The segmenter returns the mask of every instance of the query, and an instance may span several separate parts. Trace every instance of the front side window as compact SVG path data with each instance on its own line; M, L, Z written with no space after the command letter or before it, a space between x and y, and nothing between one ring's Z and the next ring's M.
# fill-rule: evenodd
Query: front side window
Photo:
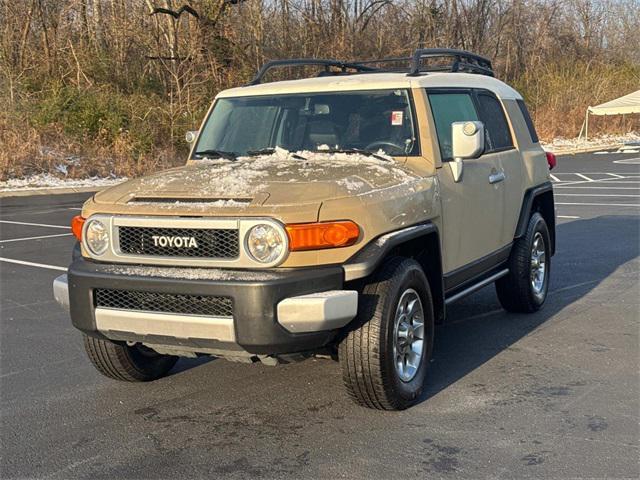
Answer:
M201 158L214 151L240 156L279 147L291 151L302 151L363 150L376 153L381 150L387 154L395 156L418 155L419 149L410 96L408 90L388 90L293 94L266 96L221 98L217 100L203 128L194 151L194 158Z
M450 93L442 92L429 92L428 97L435 123L438 140L440 148L441 157L443 161L452 160L452 123L464 121L475 121L479 120L473 101L471 94L468 92Z

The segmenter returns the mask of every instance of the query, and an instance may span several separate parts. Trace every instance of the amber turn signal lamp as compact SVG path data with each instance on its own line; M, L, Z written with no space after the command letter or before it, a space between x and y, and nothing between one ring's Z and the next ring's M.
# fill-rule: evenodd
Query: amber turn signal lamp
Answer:
M322 249L342 247L353 245L358 239L360 232L358 225L351 221L337 221L335 222L325 222L302 224L291 224L286 226L286 230L289 238L289 251L298 251Z
M79 216L74 216L71 222L71 226L72 232L75 237L78 241L82 241L82 232L83 226L86 220L86 219L81 216L77 215Z

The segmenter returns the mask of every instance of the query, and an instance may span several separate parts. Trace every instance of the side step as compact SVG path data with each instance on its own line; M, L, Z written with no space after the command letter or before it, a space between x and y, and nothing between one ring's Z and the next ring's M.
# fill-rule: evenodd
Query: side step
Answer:
M509 269L504 269L473 285L472 285L450 297L445 299L445 304L448 305L475 292L484 287L505 276L509 273Z

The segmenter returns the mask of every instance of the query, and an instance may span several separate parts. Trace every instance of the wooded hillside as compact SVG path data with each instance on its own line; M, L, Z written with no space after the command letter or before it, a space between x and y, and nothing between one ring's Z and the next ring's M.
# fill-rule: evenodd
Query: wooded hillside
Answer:
M2 2L0 9L0 99L4 108L0 113L0 179L53 169L62 163L69 175L135 175L184 161L184 131L197 128L214 95L221 89L246 83L265 60L286 57L320 57L346 60L409 55L417 46L464 48L492 58L498 75L525 95L542 139L578 135L585 108L640 88L640 1L634 0L194 0L17 0ZM606 128L640 130L638 119L595 119L592 132L604 132Z

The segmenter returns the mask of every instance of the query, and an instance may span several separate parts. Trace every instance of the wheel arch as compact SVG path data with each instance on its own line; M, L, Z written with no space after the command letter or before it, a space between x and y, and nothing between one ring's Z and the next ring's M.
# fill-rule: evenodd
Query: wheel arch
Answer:
M343 267L346 281L360 281L364 280L376 271L379 266L388 258L399 256L415 259L422 267L429 283L433 300L434 316L436 323L442 323L446 315L440 241L439 233L436 225L431 222L427 222L384 235L371 242L350 259Z
M526 233L528 221L532 213L539 212L544 219L548 227L551 244L550 247L550 254L553 255L556 249L556 233L555 208L553 192L553 188L551 182L545 182L545 183L529 189L525 192L521 209L514 237L516 239L523 237Z

